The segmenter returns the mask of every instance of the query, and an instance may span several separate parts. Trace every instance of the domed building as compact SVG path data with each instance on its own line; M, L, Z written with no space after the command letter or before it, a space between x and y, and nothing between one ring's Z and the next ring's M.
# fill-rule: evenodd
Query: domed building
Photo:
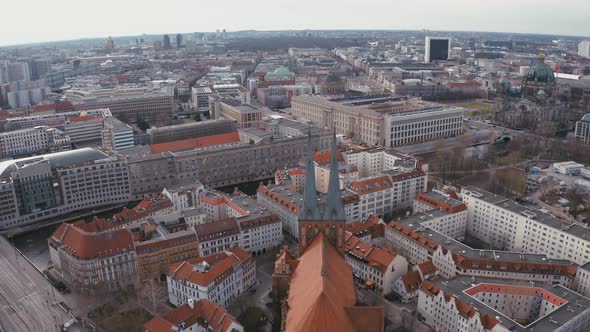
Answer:
M528 69L524 75L522 83L522 89L523 97L532 98L536 98L539 91L543 90L546 97L551 97L555 96L556 90L556 82L555 75L551 67L545 63L545 56L542 51L539 56L539 61Z

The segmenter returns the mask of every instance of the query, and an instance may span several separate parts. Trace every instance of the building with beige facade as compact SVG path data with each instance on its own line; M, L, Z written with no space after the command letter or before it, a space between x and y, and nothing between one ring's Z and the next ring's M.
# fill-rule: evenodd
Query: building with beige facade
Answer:
M329 98L318 96L300 96L292 98L292 114L295 118L310 121L315 125L324 128L335 127L338 134L343 135L355 141L377 146L395 146L432 140L439 138L458 135L463 133L463 109L454 107L445 107L439 104L403 97L384 95L382 96L354 97L350 98Z

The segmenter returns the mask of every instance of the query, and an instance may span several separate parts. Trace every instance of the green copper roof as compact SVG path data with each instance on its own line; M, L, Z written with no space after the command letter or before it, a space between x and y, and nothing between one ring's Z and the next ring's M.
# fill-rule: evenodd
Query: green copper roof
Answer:
M556 82L555 81L555 76L553 71L549 65L544 62L544 54L541 54L540 58L538 63L530 67L526 72L523 80L526 82L552 83Z
M272 72L267 73L267 75L278 76L287 76L291 75L291 73L288 68L282 66L276 69Z

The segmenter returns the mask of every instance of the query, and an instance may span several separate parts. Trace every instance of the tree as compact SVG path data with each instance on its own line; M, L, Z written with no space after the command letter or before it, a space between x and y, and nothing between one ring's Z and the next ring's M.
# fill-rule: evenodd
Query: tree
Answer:
M202 120L201 117L200 113L198 113L194 116L194 120L197 122L200 122Z
M138 116L136 120L136 121L138 128L144 131L145 131L151 127L149 123L142 117Z
M152 314L157 314L160 308L167 300L167 292L165 288L154 279L150 279L143 282L140 288L140 301L150 310Z

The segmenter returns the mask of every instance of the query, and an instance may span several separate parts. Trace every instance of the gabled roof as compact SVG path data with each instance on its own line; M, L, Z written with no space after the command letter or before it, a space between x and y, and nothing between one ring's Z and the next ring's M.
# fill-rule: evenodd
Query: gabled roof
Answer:
M299 260L299 263L291 277L288 299L288 308L286 322L286 331L292 332L335 331L343 332L374 331L383 331L383 307L356 307L356 294L353 283L351 266L347 263L327 237L321 231L309 245Z
M419 290L422 282L422 280L419 272L414 270L409 272L401 277L402 282L407 293L410 293Z
M351 190L360 195L363 195L388 189L392 188L393 184L388 176L381 176L378 177L356 181L351 183L349 187Z
M174 264L169 267L167 275L174 280L178 280L184 282L188 282L205 287L214 283L218 284L234 273L238 266L248 261L252 257L249 253L237 246L226 251L221 252L205 257L198 257ZM194 267L205 262L211 267L204 272L197 272Z
M202 299L193 303L192 307L188 304L183 305L169 312L163 316L156 316L144 325L144 330L150 332L169 332L178 331L178 326L183 325L188 328L197 324L211 332L227 332L233 323L235 327L241 327L234 317L228 314L225 310L214 303L206 299Z

